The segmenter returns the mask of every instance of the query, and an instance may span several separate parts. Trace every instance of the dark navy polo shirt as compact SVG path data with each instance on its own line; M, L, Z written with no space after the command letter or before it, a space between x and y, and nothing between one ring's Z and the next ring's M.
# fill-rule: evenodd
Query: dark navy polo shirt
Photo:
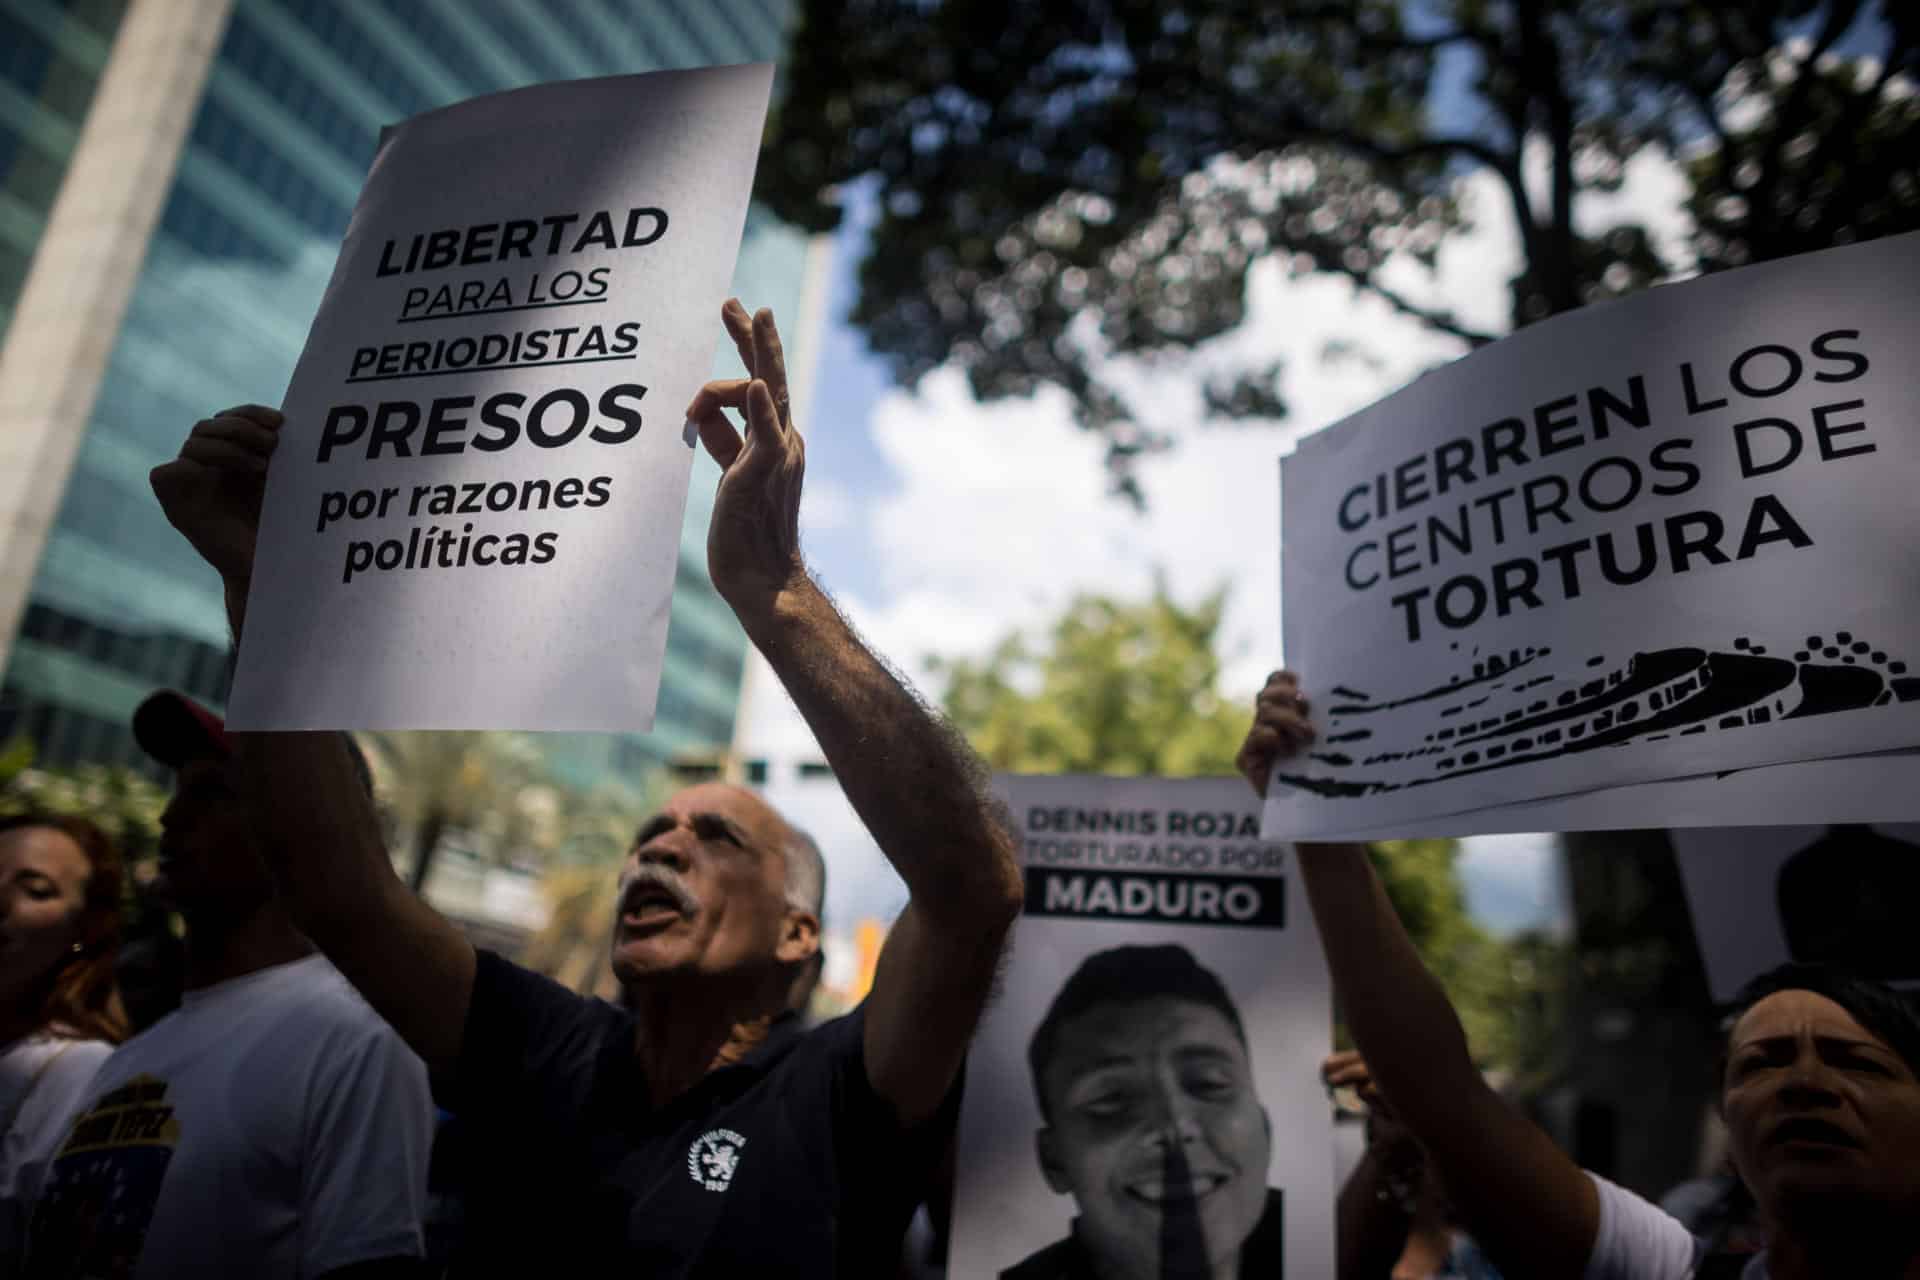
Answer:
M958 1083L933 1121L906 1131L868 1081L863 1060L864 1007L808 1032L786 1016L740 1062L716 1069L663 1107L654 1107L634 1053L635 1023L627 1011L583 996L482 950L456 1078L435 1083L438 1097L458 1118L471 1165L465 1172L465 1224L455 1274L546 1274L560 1261L616 1262L645 1277L867 1277L893 1274L905 1228L951 1132L959 1095Z

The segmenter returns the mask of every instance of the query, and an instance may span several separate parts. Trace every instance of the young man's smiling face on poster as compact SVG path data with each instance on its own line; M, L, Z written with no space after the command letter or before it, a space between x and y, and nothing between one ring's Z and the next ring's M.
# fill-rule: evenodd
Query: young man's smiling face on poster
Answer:
M1127 947L1093 957L1063 988L1034 1042L1032 1057L1045 1124L1036 1137L1041 1168L1052 1189L1073 1196L1082 1214L1078 1234L1105 1274L1131 1274L1155 1258L1160 1265L1145 1274L1187 1274L1232 1260L1266 1208L1271 1125L1255 1091L1244 1032L1222 986L1181 947Z

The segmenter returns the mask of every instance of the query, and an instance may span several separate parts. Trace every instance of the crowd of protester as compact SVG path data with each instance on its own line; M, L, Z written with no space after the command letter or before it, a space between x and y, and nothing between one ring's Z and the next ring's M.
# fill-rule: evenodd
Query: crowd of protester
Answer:
M394 876L365 764L344 734L230 734L212 712L175 693L156 693L135 713L134 736L173 776L156 889L186 923L180 1005L132 1036L115 982L124 871L111 841L83 817L28 816L0 823L0 1270L20 1276L552 1274L575 1263L617 1262L639 1276L881 1276L926 1273L945 1233L962 1062L1022 902L1015 844L979 761L860 640L807 572L796 537L805 448L790 416L783 360L772 318L733 303L722 318L749 376L706 385L687 412L722 471L708 543L712 580L806 717L852 804L912 893L858 1010L816 1026L803 1014L819 971L825 865L815 844L751 791L714 782L683 789L640 825L621 869L611 947L620 1000L587 999L472 943ZM1601 1280L1920 1277L1920 1017L1888 987L1827 968L1792 965L1756 980L1734 1011L1720 1084L1732 1164L1716 1181L1677 1190L1666 1210L1581 1169L1481 1077L1447 997L1421 961L1360 846L1302 845L1298 863L1355 1050L1326 1060L1325 1084L1355 1093L1369 1112L1367 1150L1341 1193L1336 1227L1342 1277L1585 1277ZM242 635L263 477L282 423L278 412L245 405L200 422L153 483L168 517L224 579L236 637ZM1034 1047L1035 1087L1092 1009L1177 994L1206 1007L1228 1040L1239 1016L1207 973L1158 949L1150 982L1130 949L1062 995ZM1262 692L1239 762L1255 788L1313 737L1299 681L1279 672ZM1034 1275L1163 1275L1163 1265L1070 1237L1026 1264ZM1231 1274L1271 1275L1278 1245L1248 1245ZM1244 1215L1256 1239L1270 1204L1258 1186ZM1051 1170L1073 1183L1073 1153L1055 1150Z

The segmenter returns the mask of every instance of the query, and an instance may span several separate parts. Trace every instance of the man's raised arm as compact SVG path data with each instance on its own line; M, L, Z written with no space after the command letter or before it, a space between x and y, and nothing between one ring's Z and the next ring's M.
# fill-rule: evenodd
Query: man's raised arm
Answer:
M1417 953L1361 845L1299 844L1298 861L1343 1016L1372 1077L1399 1120L1425 1148L1461 1218L1505 1274L1519 1276L1579 1276L1584 1270L1599 1227L1598 1195L1590 1179L1539 1129L1492 1091L1473 1062L1461 1024L1444 991ZM1304 697L1291 672L1272 675L1257 702L1255 721L1238 759L1242 771L1264 796L1274 762L1306 748L1313 738Z
M750 373L747 379L707 384L687 411L723 472L709 537L710 577L801 711L856 812L910 890L911 900L884 947L867 1007L864 1050L869 1081L909 1126L931 1116L951 1087L993 982L1005 937L1021 906L1021 881L1012 836L991 793L985 768L955 731L935 715L868 649L805 568L798 544L798 512L806 449L791 420L783 355L770 311L751 318L731 300L722 318ZM722 410L743 410L747 425L744 440Z
M283 902L298 925L407 1043L435 1070L449 1068L457 1058L473 981L475 954L462 934L406 888L391 867L369 796L342 735L334 733L234 733L236 759ZM236 640L243 621L266 471L283 417L275 410L248 404L197 422L177 458L155 469L150 480L169 520L222 576Z

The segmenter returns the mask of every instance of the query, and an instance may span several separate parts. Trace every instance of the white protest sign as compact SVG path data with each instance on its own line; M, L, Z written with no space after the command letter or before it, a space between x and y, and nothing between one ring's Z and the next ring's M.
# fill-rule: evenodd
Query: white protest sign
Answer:
M552 84L485 97L410 119L383 138L284 404L287 419L269 476L228 723L242 729L370 728L643 731L652 725L694 443L682 411L706 377L722 334L719 315L739 247L773 73L768 63Z
M1794 825L1815 811L1829 822L1868 823L1905 822L1920 816L1920 752L1900 751L1749 768L1723 774L1606 788L1420 820L1421 834L1433 838L1524 832L1596 831L1635 828L1683 828L1731 825ZM1338 838L1365 841L1395 837L1398 827L1338 833Z
M1745 982L1788 960L1833 962L1860 974L1901 985L1920 985L1920 950L1912 939L1912 907L1920 897L1920 824L1709 828L1673 832L1677 860L1713 998L1720 1003L1732 1002Z
M1160 1260L1160 1275L1332 1276L1334 1269L1334 1144L1331 1106L1317 1075L1331 1036L1330 983L1290 849L1259 840L1257 800L1242 780L1003 776L997 784L1023 834L1027 907L1012 941L1003 994L987 1013L970 1055L960 1124L949 1275L1022 1279L1079 1275L1086 1251Z
M1320 736L1312 752L1282 766L1266 812L1270 836L1300 838L1366 830L1418 836L1433 818L1556 795L1920 745L1920 548L1911 481L1920 471L1920 364L1908 356L1920 337L1911 297L1920 272L1920 235L1906 235L1708 277L1556 318L1438 371L1303 444L1282 466L1285 653L1308 683Z

